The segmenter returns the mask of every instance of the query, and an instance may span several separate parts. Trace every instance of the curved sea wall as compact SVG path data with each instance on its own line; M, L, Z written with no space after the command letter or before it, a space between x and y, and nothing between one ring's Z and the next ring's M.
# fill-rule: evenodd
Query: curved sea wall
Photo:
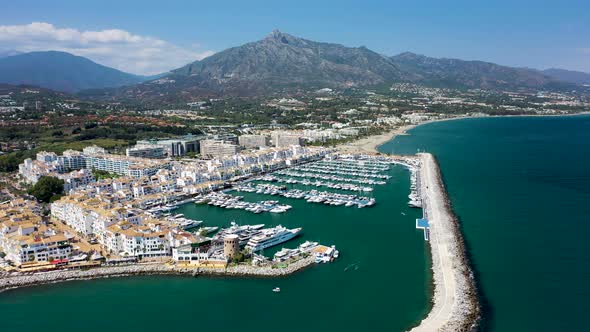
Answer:
M475 285L474 277L467 258L464 242L456 216L452 212L450 202L447 195L439 168L434 156L428 153L420 154L421 160L420 176L425 215L429 222L433 277L434 283L433 306L427 317L416 327L411 331L472 331L477 329L480 317L480 306Z
M177 267L160 263L140 264L121 266L95 268L86 270L66 270L20 275L7 276L0 278L0 292L17 288L62 282L76 280L83 280L130 276L149 275L180 275L197 276L201 275L208 276L261 277L281 277L289 275L305 268L315 263L315 258L311 256L293 263L284 268L260 267L242 265L230 266L224 269L188 267Z

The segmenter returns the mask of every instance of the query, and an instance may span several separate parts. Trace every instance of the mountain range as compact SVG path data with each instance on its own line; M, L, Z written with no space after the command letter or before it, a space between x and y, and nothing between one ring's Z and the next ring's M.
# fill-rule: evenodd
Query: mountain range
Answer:
M440 87L503 90L536 90L575 89L577 84L586 84L589 74L559 70L542 71L533 69L507 67L488 62L433 58L408 52L390 57L375 52L365 47L348 47L338 44L313 41L297 37L275 30L264 39L225 50L157 77L143 77L125 73L95 63L87 59L60 52L35 52L0 58L0 82L15 84L26 83L63 91L82 91L79 95L104 100L122 100L172 102L185 101L210 96L243 96L266 95L284 91L326 87L339 88L369 86L399 82L408 82Z
M114 87L136 84L151 78L131 74L98 64L86 58L63 52L48 51L44 52L19 53L0 58L0 83L16 85L33 85L58 91L75 92L86 89Z
M550 69L543 70L544 74L554 78L560 80L577 84L586 85L590 85L590 74L584 72L567 70L561 69L552 68Z

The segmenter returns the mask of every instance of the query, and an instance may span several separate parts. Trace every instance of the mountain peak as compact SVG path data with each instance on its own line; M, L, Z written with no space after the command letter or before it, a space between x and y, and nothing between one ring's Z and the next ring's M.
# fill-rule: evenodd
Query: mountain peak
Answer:
M283 33L278 29L273 29L269 35L267 36L270 38L279 38Z
M288 44L298 40L300 39L286 33L284 33L277 29L274 29L265 39L265 40L276 41L281 43Z
M425 58L425 56L411 52L406 51L406 52L401 53L392 57L392 58L405 59L418 59Z

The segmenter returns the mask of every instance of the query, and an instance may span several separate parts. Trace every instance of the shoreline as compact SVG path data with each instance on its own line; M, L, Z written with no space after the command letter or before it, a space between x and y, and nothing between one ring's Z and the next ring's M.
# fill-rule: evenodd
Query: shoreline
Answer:
M5 291L28 287L72 281L101 279L136 276L165 275L188 276L193 277L202 276L215 277L215 276L226 277L278 278L288 276L294 273L299 272L315 264L315 258L312 256L299 260L291 264L284 268L256 267L243 265L229 266L223 269L213 268L191 267L173 266L161 263L136 264L120 266L91 268L86 270L64 270L13 276L7 276L0 278L0 293Z
M410 331L471 331L476 330L480 320L481 309L474 278L466 253L464 241L459 228L459 223L451 208L451 204L446 192L438 164L433 155L428 153L420 153L422 163L420 179L424 204L424 213L429 222L430 238L429 243L431 250L432 268L434 288L432 302L433 306L427 316L415 327Z
M570 116L589 115L590 111L570 114L533 114L511 115L491 115L483 116L479 115L475 116L460 116L433 120L429 120L416 124L406 124L395 128L385 133L377 135L369 136L353 142L338 144L335 148L341 153L370 153L375 154L381 152L377 149L382 145L392 140L396 137L402 135L407 135L407 132L417 127L431 123L468 119L489 118L514 117L561 117Z

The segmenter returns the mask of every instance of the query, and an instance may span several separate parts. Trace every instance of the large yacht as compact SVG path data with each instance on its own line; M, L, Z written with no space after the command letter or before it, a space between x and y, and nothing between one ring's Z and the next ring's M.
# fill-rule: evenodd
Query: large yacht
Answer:
M264 226L264 224L252 225L246 225L240 226L233 222L229 228L220 230L213 238L214 241L218 241L222 240L225 236L233 234L238 235L239 241L240 246L245 246L252 237L261 233L261 230Z
M301 232L302 228L288 229L280 225L273 228L267 229L263 229L260 234L254 236L247 242L246 248L251 250L253 252L259 251L285 242L295 237Z

